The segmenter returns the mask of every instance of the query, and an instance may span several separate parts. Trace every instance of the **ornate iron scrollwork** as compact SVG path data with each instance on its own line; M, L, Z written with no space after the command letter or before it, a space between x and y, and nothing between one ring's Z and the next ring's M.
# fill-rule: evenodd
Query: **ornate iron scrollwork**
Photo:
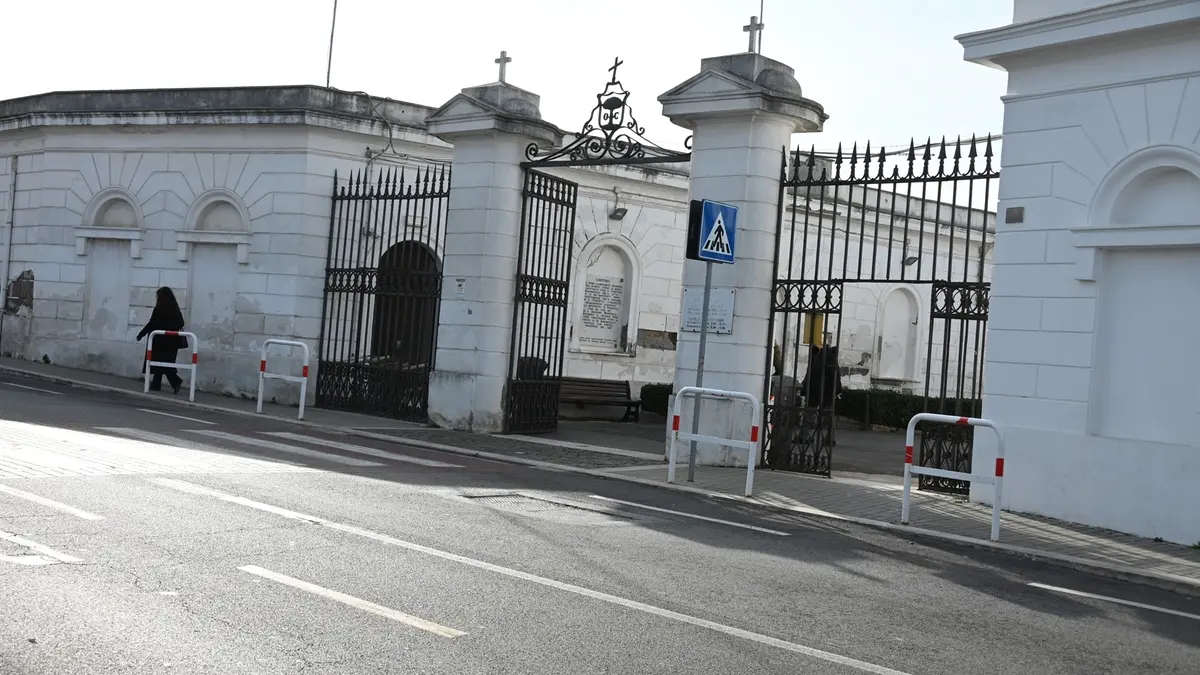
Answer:
M685 162L690 160L690 153L669 150L649 141L645 136L645 128L638 123L628 102L630 94L617 78L617 70L623 63L618 57L609 71L613 74L602 92L597 95L597 103L578 135L566 145L543 157L543 150L535 143L528 144L525 155L530 165L560 164L589 165ZM691 148L691 135L685 142L685 147Z

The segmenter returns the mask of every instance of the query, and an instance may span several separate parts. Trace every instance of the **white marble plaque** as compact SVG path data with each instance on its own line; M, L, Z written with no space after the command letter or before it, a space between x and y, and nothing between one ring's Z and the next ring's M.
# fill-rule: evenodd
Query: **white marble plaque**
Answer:
M625 286L624 279L615 277L586 275L582 309L579 322L578 338L581 348L618 349L625 316Z
M712 288L710 296L708 330L710 334L732 334L735 289ZM700 332L704 291L703 286L697 287L684 287L683 292L683 314L681 322L681 330L685 332Z

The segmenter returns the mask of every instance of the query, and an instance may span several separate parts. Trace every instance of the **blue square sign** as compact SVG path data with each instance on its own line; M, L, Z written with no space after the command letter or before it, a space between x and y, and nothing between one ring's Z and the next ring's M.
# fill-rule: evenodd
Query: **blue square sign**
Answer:
M702 209L699 238L698 259L708 262L731 264L735 261L735 253L738 211L736 206L706 200L702 201Z

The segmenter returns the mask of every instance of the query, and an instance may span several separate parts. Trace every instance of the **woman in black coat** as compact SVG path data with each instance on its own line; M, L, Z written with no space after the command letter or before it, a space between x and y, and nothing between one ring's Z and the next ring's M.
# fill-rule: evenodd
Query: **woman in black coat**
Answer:
M171 289L165 286L159 288L156 293L156 303L149 321L137 336L138 341L155 330L180 331L184 326L184 320L177 301ZM188 347L187 339L183 336L156 335L153 340L153 345L148 345L153 362L176 362L178 349ZM174 367L152 366L150 390L160 391L163 375L165 375L174 392L178 394L182 381ZM142 374L147 366L144 361Z

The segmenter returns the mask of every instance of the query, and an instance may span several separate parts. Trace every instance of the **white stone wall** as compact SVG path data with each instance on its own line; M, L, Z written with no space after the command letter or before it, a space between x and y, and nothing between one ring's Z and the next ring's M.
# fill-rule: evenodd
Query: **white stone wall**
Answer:
M668 334L678 334L684 240L686 236L687 178L677 169L611 167L602 169L558 171L564 177L580 183L573 256L572 292L569 309L569 336L566 370L568 376L630 381L635 396L643 384L672 382L676 355ZM630 321L625 352L590 348L579 343L582 294L588 260L580 257L603 247L616 247L629 264L631 298L626 309ZM623 219L613 220L609 215L618 205L628 210Z
M1161 39L1169 30L1126 33L1109 42L1096 41L1086 52L1060 47L1051 55L1022 53L1020 61L1007 61L1007 54L1034 44L1053 44L1069 28L1073 40L1094 29L1118 34L1144 22L1145 16L1129 15L1104 24L1030 27L1020 46L972 39L971 56L1006 63L1010 74L1004 126L1005 141L983 414L1003 424L1007 435L1005 507L1190 545L1200 540L1200 392L1196 384L1200 371L1197 288L1200 249L1200 77L1193 71L1200 60L1200 42L1193 27L1175 28L1177 40ZM997 446L988 433L977 433L974 472L991 473ZM972 499L991 502L995 495L989 487L972 488ZM1024 210L1023 217L1004 222L1009 208Z
M21 155L10 277L29 269L35 279L32 305L4 318L2 350L15 356L134 377L140 372L144 346L133 339L151 314L155 289L162 284L175 289L190 328L197 296L217 287L203 303L207 311L225 315L232 330L220 336L201 333L199 383L201 389L248 397L256 392L259 349L267 337L303 340L311 346L315 377L332 175L335 169L344 174L365 164L364 147L385 145L378 135L306 126L231 125L174 127L170 134L85 127L47 127L31 154ZM88 288L89 264L94 280L127 273L130 288L119 335L88 332L105 294ZM244 215L244 237L231 233L195 236L182 234L197 227L194 206L215 191ZM110 193L129 198L141 214L133 233L88 231L90 209ZM294 403L295 386L273 383L268 395ZM298 359L271 359L272 369L300 368ZM0 138L0 157L11 152L17 142ZM241 261L233 240L247 241ZM117 243L126 248L125 258L114 257ZM119 293L111 298L119 305L125 300ZM181 242L188 258L180 261Z

